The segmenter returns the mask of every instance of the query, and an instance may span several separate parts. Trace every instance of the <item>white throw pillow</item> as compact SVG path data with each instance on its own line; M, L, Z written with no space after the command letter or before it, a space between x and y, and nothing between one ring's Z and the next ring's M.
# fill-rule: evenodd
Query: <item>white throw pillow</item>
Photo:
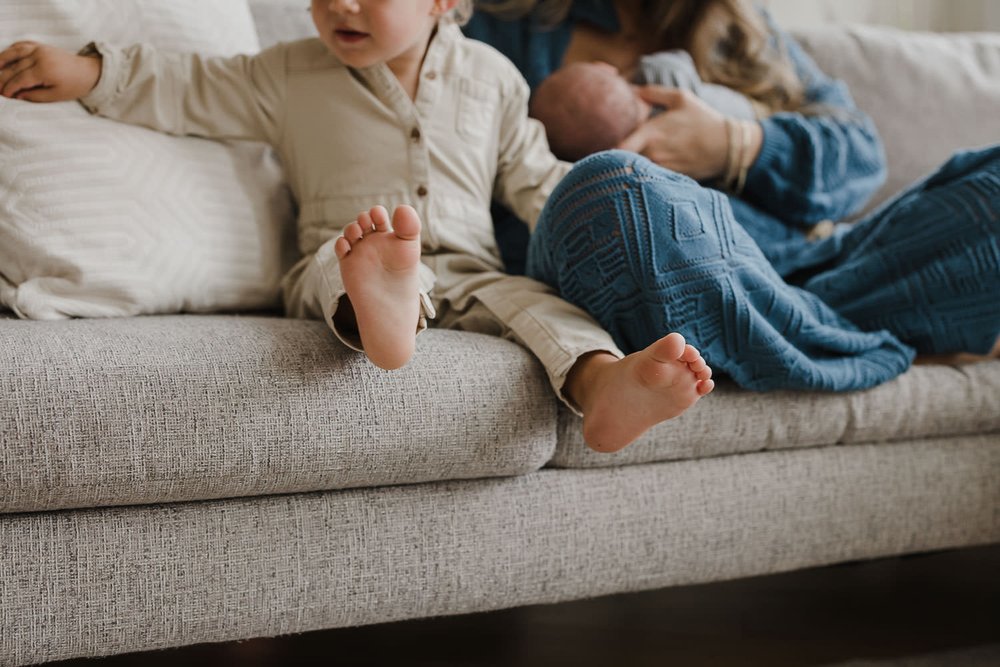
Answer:
M309 11L303 11L309 3L302 0L248 0L248 4L253 16L261 46L264 50L275 43L294 41L318 36Z
M0 302L24 318L110 317L140 314L272 308L279 304L279 284L291 252L292 206L279 166L266 146L244 143L227 144L192 138L178 138L88 115L78 103L37 104L0 98ZM164 50L230 55L258 51L255 28L245 0L5 0L0 5L0 48L26 38L77 51L91 40L127 44L143 41Z

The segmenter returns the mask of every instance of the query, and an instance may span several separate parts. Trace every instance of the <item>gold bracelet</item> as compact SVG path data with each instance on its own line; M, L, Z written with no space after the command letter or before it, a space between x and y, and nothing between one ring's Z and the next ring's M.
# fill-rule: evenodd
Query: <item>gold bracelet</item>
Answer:
M726 164L725 170L722 179L722 185L724 189L731 190L738 178L739 168L741 161L740 156L741 144L740 129L735 120L726 116L725 123L728 140Z
M748 121L739 121L740 133L740 145L737 175L733 190L734 194L741 195L745 185L749 168L750 142L751 132Z

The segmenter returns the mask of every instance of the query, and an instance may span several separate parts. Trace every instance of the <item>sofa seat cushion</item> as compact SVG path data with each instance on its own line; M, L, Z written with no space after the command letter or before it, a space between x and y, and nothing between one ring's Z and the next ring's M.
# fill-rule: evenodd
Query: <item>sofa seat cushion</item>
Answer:
M580 419L566 410L559 415L559 441L550 466L580 468L628 465L671 460L703 458L760 451L848 444L873 443L993 433L1000 442L1000 360L960 366L918 365L897 379L866 391L843 393L791 392L749 392L726 382L678 418L659 424L630 446L613 455L590 451L582 440Z
M321 322L264 317L174 315L120 319L37 322L0 318L0 511L13 512L247 496L523 474L539 468L550 458L555 442L556 403L541 366L517 344L484 335L434 330L419 335L416 356L406 368L390 373L374 367L363 356L340 345Z

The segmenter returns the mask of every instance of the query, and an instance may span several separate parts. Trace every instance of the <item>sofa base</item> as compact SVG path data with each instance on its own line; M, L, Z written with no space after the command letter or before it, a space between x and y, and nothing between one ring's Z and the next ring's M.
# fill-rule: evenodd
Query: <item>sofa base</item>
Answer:
M1000 435L763 453L601 470L544 470L521 477L213 501L0 516L0 542L6 552L0 562L0 662L17 664L118 653L551 602L777 572L838 562L1000 541Z

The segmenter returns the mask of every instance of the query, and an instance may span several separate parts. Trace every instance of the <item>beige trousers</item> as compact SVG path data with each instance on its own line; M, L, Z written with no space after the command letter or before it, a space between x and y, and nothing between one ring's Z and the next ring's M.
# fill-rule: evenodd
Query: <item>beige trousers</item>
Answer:
M569 371L580 357L588 352L605 351L621 358L623 354L606 331L587 313L563 300L547 285L526 277L505 274L480 258L458 253L422 255L419 271L421 290L421 316L417 326L418 333L429 326L489 334L517 342L534 354L541 362L557 395L571 409L579 415L579 409L564 395L563 388ZM361 352L360 339L356 331L341 331L335 326L333 317L345 292L332 240L323 244L316 253L300 260L286 276L283 283L286 312L292 317L324 320L342 343Z

